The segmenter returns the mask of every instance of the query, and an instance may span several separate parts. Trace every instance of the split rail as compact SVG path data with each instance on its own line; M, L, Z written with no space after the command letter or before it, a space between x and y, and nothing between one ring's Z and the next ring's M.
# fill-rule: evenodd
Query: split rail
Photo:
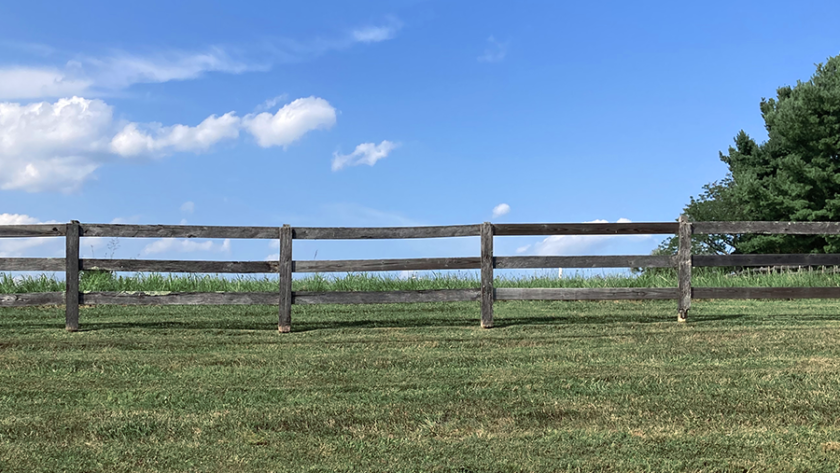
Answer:
M65 305L67 331L79 330L79 305L220 305L265 304L279 306L278 330L282 333L291 332L292 305L325 304L359 304L480 301L482 328L493 327L493 305L496 300L677 300L678 321L686 322L692 299L771 299L840 298L840 287L757 288L753 287L691 287L692 267L709 267L797 265L840 265L839 254L691 255L691 234L840 234L840 222L689 222L682 216L678 222L614 223L481 224L451 226L350 228L334 227L253 227L87 224L78 223L0 226L0 238L64 237L66 245L65 258L0 258L0 271L65 271L65 292L0 294L0 307ZM81 259L79 250L81 237L147 238L267 239L280 241L279 261L196 261L117 259ZM166 293L79 292L79 272L93 269L124 272L187 273L271 273L279 275L278 292ZM308 261L291 259L294 239L334 240L447 238L480 236L480 257ZM493 256L494 237L565 235L641 235L645 234L674 234L679 236L678 255L549 256ZM292 291L292 273L448 270L476 270L480 270L480 288L374 292L322 292ZM531 269L536 268L677 268L678 286L669 288L493 288L494 269Z

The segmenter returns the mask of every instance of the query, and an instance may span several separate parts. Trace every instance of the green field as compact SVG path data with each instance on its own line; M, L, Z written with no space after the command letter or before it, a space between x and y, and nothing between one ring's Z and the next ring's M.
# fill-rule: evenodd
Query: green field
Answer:
M62 308L0 309L0 471L370 471L393 472L668 471L838 471L840 455L840 301L699 301L694 304L688 324L676 324L675 301L649 302L512 302L496 304L496 329L478 329L478 303L359 306L294 306L294 334L277 334L275 307L115 307L81 308L82 333L65 333Z

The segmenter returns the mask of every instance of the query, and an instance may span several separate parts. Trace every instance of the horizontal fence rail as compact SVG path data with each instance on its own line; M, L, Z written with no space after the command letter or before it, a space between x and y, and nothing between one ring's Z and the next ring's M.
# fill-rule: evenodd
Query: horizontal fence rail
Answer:
M772 234L789 234L812 235L816 234L833 235L840 234L840 222L696 222L692 224L692 232L695 234L742 234L749 233Z
M493 327L493 302L515 300L678 300L678 320L686 321L692 299L785 299L840 298L840 287L691 287L692 267L840 266L840 254L785 254L691 255L690 236L705 234L840 234L840 222L689 222L683 217L677 222L491 224L409 227L289 227L85 224L74 221L67 224L0 225L0 238L64 237L66 244L65 258L0 258L0 271L19 271L66 272L66 288L64 292L0 294L0 307L20 307L65 304L67 330L78 330L79 305L240 305L259 304L279 306L278 329L283 332L291 331L291 305L336 304L371 304L481 301L481 327ZM268 239L280 242L280 258L276 261L200 261L79 258L79 245L81 237L142 238ZM267 273L279 275L278 292L232 292L191 293L183 292L79 292L79 272L92 270L127 272L245 274ZM679 237L679 250L676 255L539 256L493 256L493 238L497 236L592 235L639 235L644 234L671 234ZM292 242L296 239L346 240L385 239L480 237L480 257L329 260L292 260ZM480 270L480 288L368 292L325 292L291 291L292 273L419 271L426 270ZM493 275L495 269L532 269L537 268L673 268L678 274L678 288L493 288Z

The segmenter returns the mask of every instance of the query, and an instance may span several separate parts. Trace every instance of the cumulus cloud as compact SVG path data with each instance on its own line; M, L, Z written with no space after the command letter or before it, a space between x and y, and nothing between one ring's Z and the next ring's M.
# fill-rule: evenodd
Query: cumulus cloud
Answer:
M54 103L43 102L26 105L14 103L0 103L0 170L0 190L21 189L29 191L38 191L51 189L65 191L73 190L91 175L108 149L107 143L113 120L111 107L100 100L88 100L78 97L61 99Z
M275 114L263 113L240 118L233 111L220 116L211 115L196 126L128 123L119 123L114 120L112 107L100 99L74 97L61 99L53 103L43 102L28 104L0 102L0 190L49 191L71 192L90 179L98 168L115 157L159 157L178 152L204 153L220 142L236 140L243 129L254 135L260 147L287 146L312 130L330 128L336 122L336 111L326 100L315 97L298 99L283 107Z
M240 120L232 111L219 117L212 115L193 128L182 124L166 127L156 123L144 126L134 123L127 124L111 141L111 150L120 156L129 157L141 155L161 155L173 152L203 152L208 150L217 143L223 140L235 139L239 137Z
M378 161L388 156L390 152L399 147L400 144L384 140L378 145L371 143L363 143L358 145L352 153L345 155L335 152L333 155L332 170L337 171L348 166L355 166L364 164L372 166Z
M256 138L258 145L265 148L273 146L281 146L285 147L297 140L310 131L330 128L336 123L336 111L326 100L316 97L299 98L284 106L274 114L266 112L246 115L242 121L242 126Z
M180 208L181 211L187 213L193 213L195 209L195 205L193 201L188 201L184 203L183 203Z
M142 251L145 255L169 252L175 252L184 253L201 251L212 252L229 253L231 249L230 240L226 238L221 244L211 241L198 242L191 239L181 239L168 238L158 240L145 246Z
M479 62L493 63L502 61L507 55L509 47L509 42L501 42L495 39L493 35L487 38L488 45L483 54L477 58Z
M492 217L495 218L508 214L510 211L510 207L509 205L505 203L501 203L493 208L492 213Z
M531 253L542 256L561 255L582 255L600 251L617 241L623 240L638 241L651 239L652 235L552 235L533 245L528 245L517 248L516 253ZM583 223L608 223L607 220L600 219ZM630 219L620 218L616 223L630 223Z

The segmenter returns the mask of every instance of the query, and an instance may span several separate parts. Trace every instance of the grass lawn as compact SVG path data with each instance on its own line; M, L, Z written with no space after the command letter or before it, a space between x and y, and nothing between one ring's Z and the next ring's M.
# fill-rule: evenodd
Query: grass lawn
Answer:
M65 333L61 308L0 309L0 471L351 471L418 472L648 471L838 471L840 457L840 301L696 301L687 324L676 324L675 301L652 302L509 302L496 304L496 329L480 330L478 303L359 306L294 306L294 334L277 335L275 307L105 307L81 309L81 333Z

